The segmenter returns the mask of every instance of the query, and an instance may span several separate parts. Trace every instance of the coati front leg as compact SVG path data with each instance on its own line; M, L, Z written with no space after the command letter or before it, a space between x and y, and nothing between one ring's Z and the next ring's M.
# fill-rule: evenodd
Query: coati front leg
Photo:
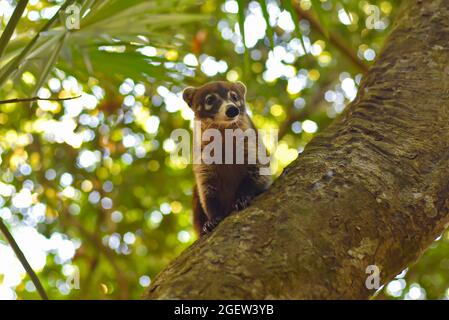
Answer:
M199 195L197 186L195 186L193 190L193 223L194 229L198 236L200 237L212 231L218 224L223 218L215 218L209 219L201 203Z
M203 171L201 175L197 175L197 192L199 200L199 204L204 212L205 220L198 221L198 223L202 223L199 234L201 236L213 230L226 215L225 208L221 202L219 188L219 179L213 170L208 171Z
M233 209L237 211L240 211L248 207L253 199L260 194L267 190L271 182L270 177L261 175L260 176L259 167L256 165L248 167L248 173L246 177L241 182L237 191L234 204Z
M225 218L225 213L223 212L223 208L220 202L219 196L215 194L209 194L205 196L205 201L206 213L208 220L204 224L202 230L202 235L209 233Z

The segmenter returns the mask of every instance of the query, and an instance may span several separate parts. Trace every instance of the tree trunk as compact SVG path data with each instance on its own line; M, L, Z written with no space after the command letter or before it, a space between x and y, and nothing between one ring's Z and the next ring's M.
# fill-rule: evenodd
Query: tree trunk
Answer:
M449 225L449 0L410 0L400 15L380 57L364 79L356 99L334 123L310 142L303 154L291 164L269 190L255 201L251 207L224 220L211 235L195 243L165 269L156 279L144 296L150 299L366 299L374 292L365 286L368 265L376 265L380 271L380 283L384 284L419 257L423 250Z

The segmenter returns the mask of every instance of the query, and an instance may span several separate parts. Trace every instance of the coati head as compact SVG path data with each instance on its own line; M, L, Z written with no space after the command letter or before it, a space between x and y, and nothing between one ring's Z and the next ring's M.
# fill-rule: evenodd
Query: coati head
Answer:
M183 93L183 98L194 112L196 120L207 121L205 122L211 121L225 125L235 123L241 119L246 114L245 103L246 88L244 84L240 82L230 83L232 82L218 81L214 81L197 88L191 87L186 88Z

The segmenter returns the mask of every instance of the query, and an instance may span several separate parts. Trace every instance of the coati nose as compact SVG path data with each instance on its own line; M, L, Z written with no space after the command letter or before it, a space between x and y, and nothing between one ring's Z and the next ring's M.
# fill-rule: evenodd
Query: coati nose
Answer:
M225 113L226 113L226 116L230 117L228 118L233 118L237 116L238 115L240 111L239 110L236 106L232 105L228 105L227 109Z

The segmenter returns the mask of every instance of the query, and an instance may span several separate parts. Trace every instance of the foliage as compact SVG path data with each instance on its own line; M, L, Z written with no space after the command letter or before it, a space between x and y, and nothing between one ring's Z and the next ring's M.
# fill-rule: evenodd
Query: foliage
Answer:
M281 141L274 153L279 165L273 169L276 175L301 152L314 135L329 124L355 96L365 65L369 65L380 51L398 8L399 1L388 0L370 1L293 1L290 7L286 1L155 0L151 1L89 0L80 2L82 18L79 29L68 30L64 23L71 15L64 10L48 25L63 1L29 1L0 62L0 96L1 100L36 96L64 98L82 94L79 100L0 104L0 216L8 226L44 285L50 298L139 298L144 288L166 264L195 240L191 225L191 191L193 180L190 166L170 155L175 143L169 136L174 129L191 127L192 113L180 97L184 85L198 85L214 79L241 80L247 84L249 105L256 125L261 128L279 128ZM443 272L449 267L444 255L447 251L447 240L444 236L405 276L404 280L388 287L382 297L420 298L425 291L430 299L445 297L448 282ZM6 242L0 239L0 298L38 299L36 291ZM0 28L4 30L17 2L2 0L0 4L4 20ZM75 270L79 270L80 290L69 286L67 279L77 280ZM315 25L302 18L300 12L315 16ZM360 61L355 64L348 51Z

